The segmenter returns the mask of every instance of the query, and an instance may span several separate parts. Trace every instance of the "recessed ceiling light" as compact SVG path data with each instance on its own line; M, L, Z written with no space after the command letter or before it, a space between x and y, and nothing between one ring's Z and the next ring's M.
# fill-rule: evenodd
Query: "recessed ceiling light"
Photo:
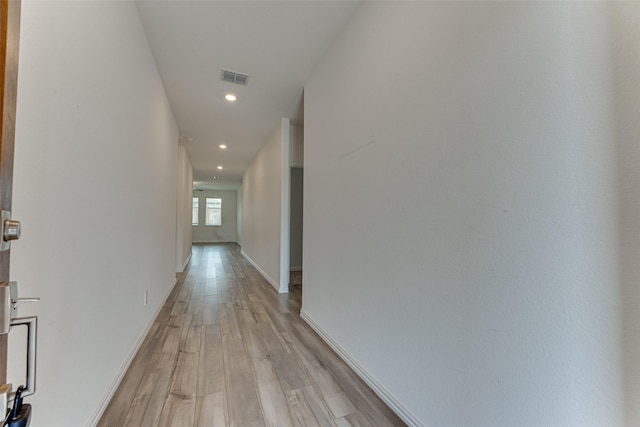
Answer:
M226 149L227 147L228 146L224 144L220 144L219 147L221 149Z
M237 97L235 95L231 94L226 94L225 97L226 100L229 101L236 101L237 99Z
M222 170L223 168L224 167L220 165L218 166L217 167L218 170Z

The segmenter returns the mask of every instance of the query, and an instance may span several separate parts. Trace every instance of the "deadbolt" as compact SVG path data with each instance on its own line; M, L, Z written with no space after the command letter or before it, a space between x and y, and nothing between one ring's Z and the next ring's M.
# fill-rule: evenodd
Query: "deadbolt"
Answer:
M13 220L11 218L11 212L3 210L0 216L0 235L2 235L2 239L0 241L0 251L4 251L10 249L10 243L12 240L16 240L20 238L21 230L21 225L19 221Z
M4 241L9 241L16 240L20 238L21 230L21 223L18 221L9 219L4 221L4 226L3 237Z

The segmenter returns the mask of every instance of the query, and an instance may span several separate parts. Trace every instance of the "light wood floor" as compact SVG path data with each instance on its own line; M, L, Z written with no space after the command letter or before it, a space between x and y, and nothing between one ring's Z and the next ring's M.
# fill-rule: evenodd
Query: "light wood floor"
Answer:
M299 317L301 298L300 286L293 287L291 294L279 295L241 255L237 244L194 245L192 260L165 304L98 425L102 427L110 426L240 426L401 426L405 425L338 357Z
M289 285L292 286L301 286L302 284L302 271L292 271L290 272L290 276Z

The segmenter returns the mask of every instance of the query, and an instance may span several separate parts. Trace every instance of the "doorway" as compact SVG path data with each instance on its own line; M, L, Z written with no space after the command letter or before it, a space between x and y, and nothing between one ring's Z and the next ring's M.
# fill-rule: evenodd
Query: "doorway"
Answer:
M289 286L302 286L303 257L303 191L304 169L300 167L290 167L290 235L290 275Z

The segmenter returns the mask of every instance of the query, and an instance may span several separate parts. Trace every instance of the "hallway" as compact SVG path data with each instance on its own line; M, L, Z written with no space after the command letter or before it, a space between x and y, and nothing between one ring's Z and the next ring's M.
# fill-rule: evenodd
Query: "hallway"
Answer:
M278 295L273 288L241 254L238 244L217 244L213 245L194 245L192 259L161 311L100 421L98 426L242 426L400 426L404 424L299 317L301 301L300 286L293 287L290 294Z

